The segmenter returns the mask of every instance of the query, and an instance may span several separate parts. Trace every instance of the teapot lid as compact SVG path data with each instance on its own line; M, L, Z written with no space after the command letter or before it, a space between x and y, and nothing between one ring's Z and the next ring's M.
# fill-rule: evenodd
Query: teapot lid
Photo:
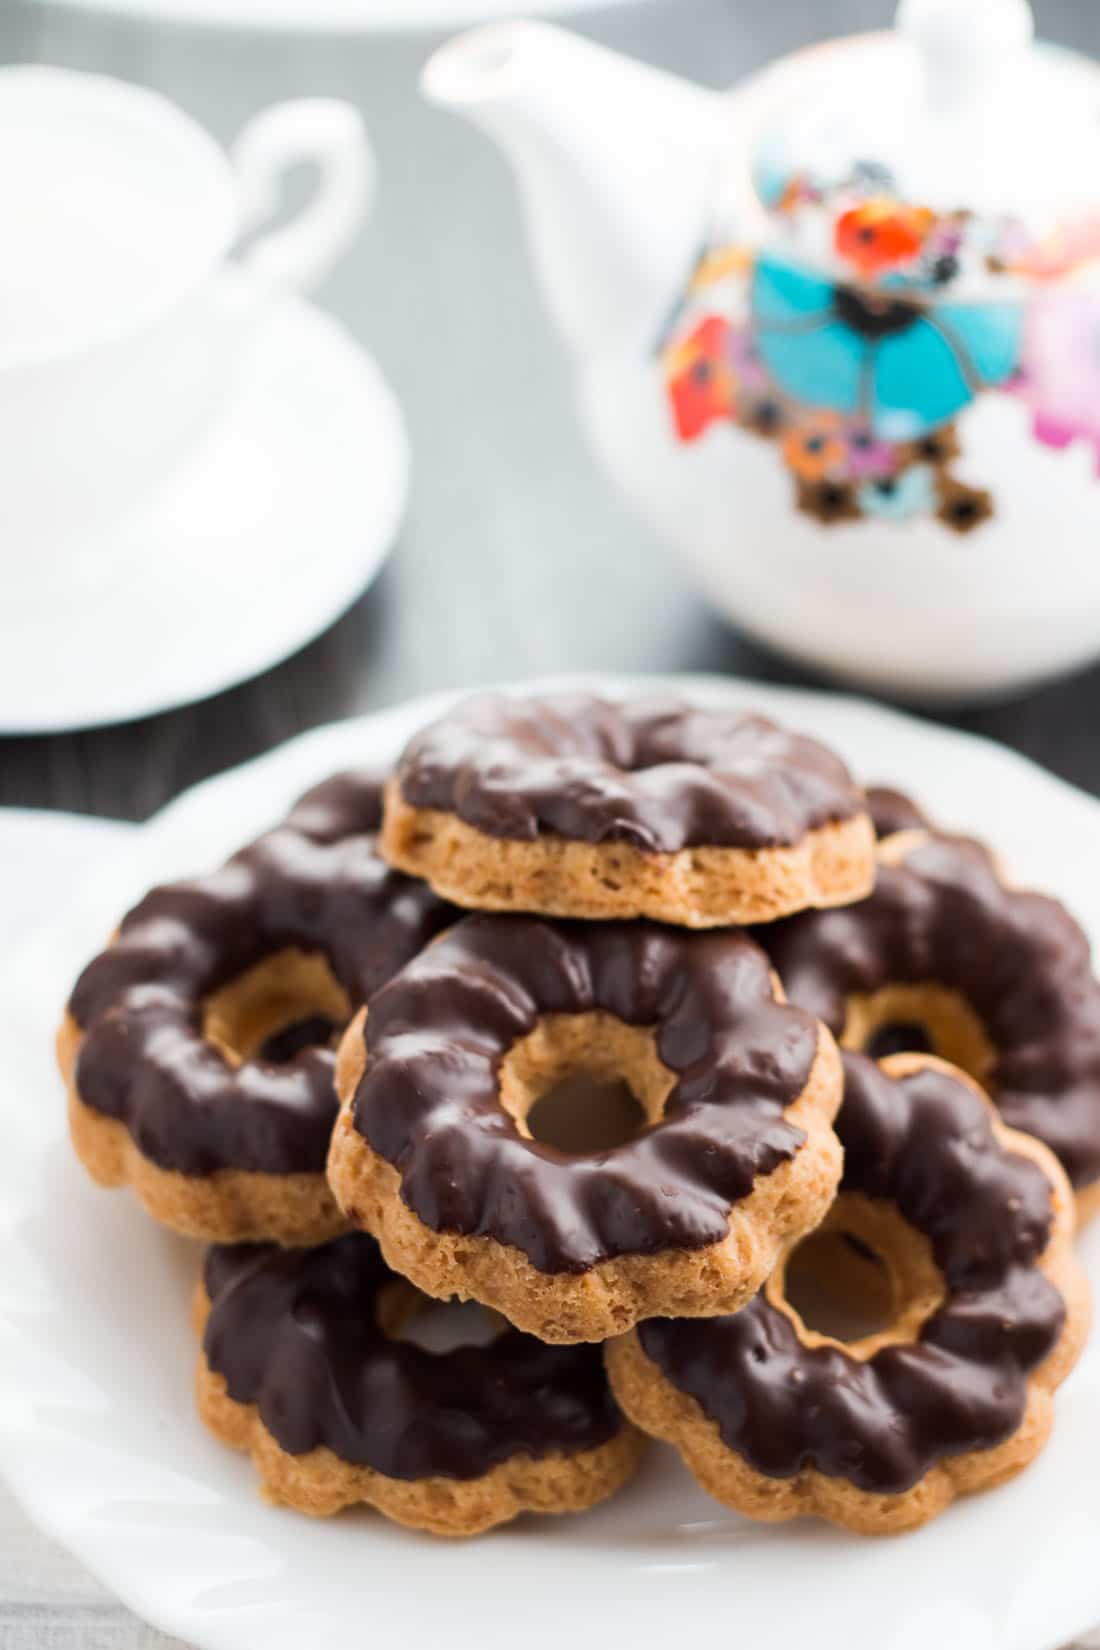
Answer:
M1100 264L1100 73L1090 59L1036 41L1028 0L900 0L895 29L810 49L765 75L769 94L761 102L751 158L755 193L803 255L871 283L916 283L934 289L988 283L992 277L1051 280Z

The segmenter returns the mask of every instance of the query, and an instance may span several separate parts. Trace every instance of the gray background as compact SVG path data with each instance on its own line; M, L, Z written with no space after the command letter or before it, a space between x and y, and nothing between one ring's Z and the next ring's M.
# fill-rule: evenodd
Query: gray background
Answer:
M189 782L241 760L311 724L443 686L570 668L732 671L776 679L796 679L781 661L746 642L707 609L680 563L641 526L596 471L575 421L569 366L534 289L510 175L490 144L456 118L421 105L414 90L418 68L439 36L335 38L224 33L95 17L26 0L0 0L0 61L43 60L120 75L161 89L227 140L248 115L276 98L313 93L344 95L364 108L381 160L382 196L368 232L321 297L378 356L406 408L416 459L411 507L394 558L376 587L325 637L262 678L204 704L123 728L54 738L0 741L0 802L57 806L140 820ZM894 0L645 0L639 6L588 14L578 25L595 37L717 87L810 38L888 22ZM1100 793L1100 672L1093 671L1017 702L955 719L1013 743L1065 775ZM1092 0L1037 0L1040 27L1051 37L1100 52L1100 7Z

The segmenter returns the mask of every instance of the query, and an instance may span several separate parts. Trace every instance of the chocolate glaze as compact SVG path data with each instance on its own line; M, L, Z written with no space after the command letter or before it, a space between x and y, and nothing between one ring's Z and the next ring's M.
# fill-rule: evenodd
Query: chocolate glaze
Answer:
M305 1042L284 1031L266 1045L267 1058L251 1058L235 1068L202 1035L202 999L264 958L290 946L323 953L354 1006L358 1005L451 919L453 912L423 886L387 868L375 851L374 836L381 814L380 782L367 774L344 774L309 792L286 821L208 876L155 889L123 920L117 940L83 970L69 1007L84 1035L76 1067L76 1086L84 1104L127 1125L142 1154L162 1168L200 1177L226 1167L280 1174L323 1171L336 1104L333 1086L334 1055L327 1045L332 1026L318 1024Z
M1049 1144L1078 1188L1100 1178L1100 985L1093 979L1087 936L1062 905L1048 897L1005 887L988 850L976 841L934 833L912 849L901 866L880 865L871 897L844 909L800 914L759 932L791 1000L820 1017L838 1035L844 1025L848 995L872 993L888 984L936 984L956 991L975 1009L997 1054L989 1086L1005 1121Z
M761 1293L742 1313L709 1320L650 1320L637 1329L642 1348L670 1382L696 1399L727 1445L760 1473L784 1480L809 1467L869 1492L898 1493L910 1488L944 1456L994 1447L1018 1429L1025 1411L1028 1375L1055 1347L1065 1323L1065 1302L1037 1265L1049 1239L1052 1217L1050 1184L1035 1163L1003 1149L994 1139L985 1105L967 1085L940 1071L928 1069L895 1082L863 1056L847 1055L845 1096L837 1128L846 1151L842 1191L891 1202L911 1225L927 1236L945 1279L946 1301L924 1324L916 1343L886 1346L862 1362L835 1346L805 1347L792 1322Z
M792 1158L806 1137L783 1116L808 1082L820 1033L812 1016L774 1000L767 959L747 935L737 931L694 933L644 922L551 922L519 916L471 916L461 921L372 998L366 1036L369 1062L353 1103L353 1124L375 1151L400 1171L403 1200L432 1231L489 1237L518 1248L544 1273L582 1272L607 1257L707 1246L726 1237L730 1208L749 1193L755 1180ZM498 1066L507 1049L545 1016L600 1011L655 1030L658 1056L678 1078L661 1122L606 1152L580 1157L522 1137L498 1101Z
M203 1275L211 1306L203 1341L209 1367L224 1376L231 1399L257 1406L264 1425L284 1450L296 1456L325 1445L345 1462L371 1468L393 1479L414 1480L437 1476L469 1481L519 1454L539 1459L555 1452L574 1454L608 1443L624 1424L611 1398L598 1345L551 1346L511 1329L484 1347L463 1346L441 1355L384 1336L375 1319L379 1291L394 1280L371 1238L354 1233L312 1250L286 1251L270 1245L215 1247L208 1252Z
M787 732L760 716L692 707L675 700L639 700L615 704L580 693L535 699L486 696L468 700L412 738L396 769L404 799L415 807L452 811L468 824L491 836L530 841L544 832L591 843L622 842L650 852L675 852L694 845L758 848L796 843L812 829L862 813L864 797L839 759L821 744Z
M880 839L904 830L926 828L929 822L921 807L911 798L901 791L883 786L870 786L866 792L866 801L876 835Z

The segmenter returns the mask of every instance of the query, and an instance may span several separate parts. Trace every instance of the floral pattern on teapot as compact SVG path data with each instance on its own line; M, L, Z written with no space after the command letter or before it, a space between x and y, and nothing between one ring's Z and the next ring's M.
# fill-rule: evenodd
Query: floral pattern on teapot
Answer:
M773 444L791 476L796 507L825 524L933 516L958 533L972 532L995 512L992 494L960 477L959 416L981 395L995 391L1021 397L1030 410L1033 435L1049 446L1064 447L1083 437L1100 453L1100 292L1057 292L1047 284L1100 258L1100 215L1037 243L1012 219L984 220L965 210L942 215L895 198L881 169L867 166L828 191L801 175L758 187L783 231L774 245L758 252L720 235L704 248L660 346L675 433L681 442L697 442L714 423L729 423Z

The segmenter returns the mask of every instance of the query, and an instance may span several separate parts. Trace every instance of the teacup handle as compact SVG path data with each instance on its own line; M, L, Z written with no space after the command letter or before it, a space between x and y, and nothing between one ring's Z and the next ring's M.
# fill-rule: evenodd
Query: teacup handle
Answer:
M229 153L237 181L241 231L246 234L271 217L279 209L285 175L291 166L314 162L320 175L312 198L289 223L255 239L240 258L243 265L266 283L289 289L308 290L320 283L345 253L366 218L374 191L375 160L362 118L353 106L340 100L316 98L283 102L262 111L244 125Z

